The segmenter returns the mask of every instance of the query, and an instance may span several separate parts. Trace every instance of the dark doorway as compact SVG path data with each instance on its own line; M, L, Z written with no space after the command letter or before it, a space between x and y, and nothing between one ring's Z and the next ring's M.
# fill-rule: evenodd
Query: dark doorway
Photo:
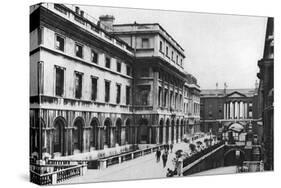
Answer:
M53 136L54 150L53 152L55 153L58 152L62 154L60 155L64 155L65 147L65 143L64 145L65 140L64 135L65 121L61 118L57 118L54 122L54 132Z

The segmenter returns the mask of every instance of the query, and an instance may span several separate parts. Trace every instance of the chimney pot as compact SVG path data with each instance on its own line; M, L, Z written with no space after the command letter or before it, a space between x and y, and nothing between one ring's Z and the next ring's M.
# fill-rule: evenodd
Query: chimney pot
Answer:
M81 17L84 17L84 11L81 10L80 13Z
M78 15L79 13L80 8L79 7L75 7L75 11Z
M112 31L113 29L113 24L115 19L113 15L103 15L99 17L99 19L100 27L108 31Z

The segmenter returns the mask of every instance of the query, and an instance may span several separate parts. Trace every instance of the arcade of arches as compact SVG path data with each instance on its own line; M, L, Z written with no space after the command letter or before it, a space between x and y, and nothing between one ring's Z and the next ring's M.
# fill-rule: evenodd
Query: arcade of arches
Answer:
M63 116L56 116L53 121L48 121L49 125L46 125L43 119L41 124L42 128L42 136L41 143L43 150L49 153L53 156L67 156L82 153L128 145L139 144L157 144L174 143L182 141L184 135L189 134L191 129L188 121L181 118L160 118L157 125L152 125L151 118L147 117L143 118L141 117L135 120L129 117L125 118L121 117L114 118L108 117L103 119L95 117L92 118L87 122L83 116L74 117L72 122L67 121ZM34 143L38 144L41 141L36 138ZM34 146L32 152L34 151Z

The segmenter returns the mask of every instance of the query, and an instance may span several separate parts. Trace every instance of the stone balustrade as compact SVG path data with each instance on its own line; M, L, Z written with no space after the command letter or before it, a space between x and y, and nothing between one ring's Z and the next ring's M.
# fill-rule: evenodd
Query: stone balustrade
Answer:
M31 182L35 183L39 185L48 185L52 184L53 185L61 182L68 179L76 176L80 176L84 175L87 169L87 166L84 164L80 165L78 165L64 169L48 173L42 174L36 172L32 170L30 170L30 178Z

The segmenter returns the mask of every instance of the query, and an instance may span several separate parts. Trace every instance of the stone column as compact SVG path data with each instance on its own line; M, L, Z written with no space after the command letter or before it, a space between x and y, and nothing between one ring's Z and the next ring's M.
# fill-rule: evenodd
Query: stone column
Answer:
M230 102L230 119L233 119L233 102Z
M226 105L226 119L229 119L229 102L227 102Z
M237 105L238 109L238 114L237 115L239 120L240 118L240 100L238 103L238 107Z
M241 101L240 106L240 116L243 120L244 119L243 115L244 111L243 107L244 105L243 106L243 101Z
M225 119L228 119L228 114L229 112L228 107L228 103L226 101L226 115Z
M237 106L238 102L236 100L234 103L234 119L238 118L237 117Z
M223 119L226 119L226 103L224 103L223 106Z

